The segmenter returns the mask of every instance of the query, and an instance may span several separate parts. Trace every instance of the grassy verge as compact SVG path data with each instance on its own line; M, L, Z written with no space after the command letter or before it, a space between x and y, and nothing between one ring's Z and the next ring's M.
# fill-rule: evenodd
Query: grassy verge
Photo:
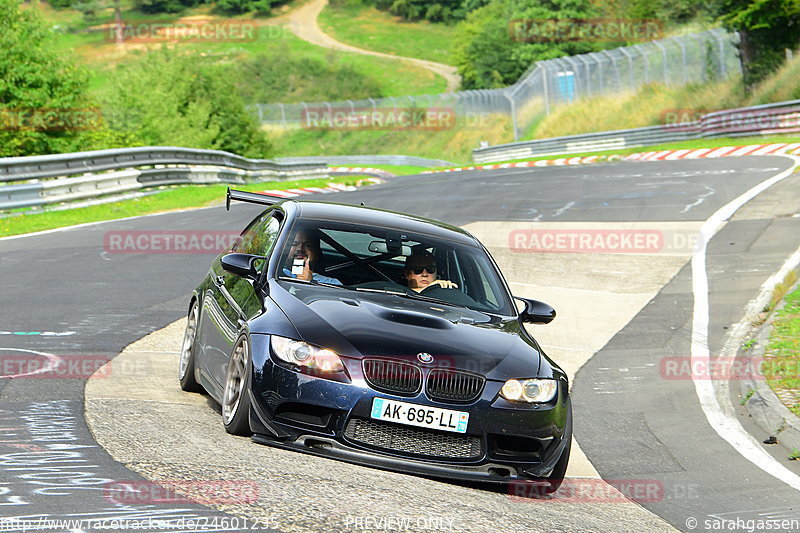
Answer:
M211 185L207 186L193 185L166 188L163 192L135 199L59 211L34 212L27 210L15 215L0 219L0 237L15 235L98 221L111 220L179 209L208 206L224 202L227 185ZM354 185L361 181L356 175L338 178L267 182L245 185L235 185L239 189L249 191L261 191L271 189L285 189L299 187L324 187L331 183L339 183Z
M318 19L321 27L325 32L342 42L361 48L400 56L418 58L446 64L453 64L453 60L451 48L455 31L455 26L425 22L408 22L371 6L349 3L345 5L327 6Z
M789 392L794 394L794 404L786 406L795 414L800 416L800 287L786 296L784 307L776 313L776 317L773 321L773 328L765 354L765 358L769 361L766 366L766 376L769 384L775 392Z
M492 144L499 144L513 140L510 118L503 116L490 116L478 127L467 124L456 124L454 128L434 131L390 130L363 130L357 131L294 129L280 130L270 130L270 137L275 145L276 152L282 156L376 154L403 154L457 162L466 162L471 160L472 149L478 146L480 141L484 140Z

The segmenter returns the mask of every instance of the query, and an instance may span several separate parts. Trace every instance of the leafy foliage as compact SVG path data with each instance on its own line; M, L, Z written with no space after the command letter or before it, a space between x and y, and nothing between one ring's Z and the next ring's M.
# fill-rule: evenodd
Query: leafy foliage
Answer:
M427 20L433 22L450 22L464 19L469 12L487 4L490 0L365 0L365 3L370 3L380 9L388 11L407 20Z
M534 4L521 0L494 0L493 2L470 13L459 26L459 34L454 45L457 65L462 78L462 87L466 89L479 89L505 86L515 82L534 61L588 52L598 49L598 44L582 40L534 40L525 30L527 24L558 19L566 20L587 19L596 16L597 12L587 0L547 0Z
M796 49L800 44L800 0L719 0L720 20L729 28L739 30L741 38L740 47L744 69L744 80L746 85L752 88L756 82L763 80L784 62L784 49Z
M57 54L51 47L51 34L35 10L21 10L19 0L0 0L0 129L0 156L32 155L64 151L69 151L79 144L80 131L67 117L77 117L81 110L88 107L88 101L86 97L87 77L85 73Z
M188 7L192 7L205 2L205 0L134 0L134 4L137 9L145 13L177 13L182 11Z
M124 136L128 144L179 146L225 150L249 157L268 157L273 151L271 145L259 129L253 116L246 108L231 76L232 72L226 65L212 64L195 55L182 54L164 48L144 55L139 61L119 67L103 98L105 115L109 124L109 130Z

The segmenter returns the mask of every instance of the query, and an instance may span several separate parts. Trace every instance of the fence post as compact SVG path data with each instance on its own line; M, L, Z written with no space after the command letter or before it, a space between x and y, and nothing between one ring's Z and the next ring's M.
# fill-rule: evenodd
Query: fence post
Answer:
M666 48L662 45L660 41L653 41L652 43L659 48L662 52L662 59L663 81L666 85L668 80L667 57L667 53Z
M724 41L721 35L717 31L712 31L712 35L716 38L719 45L719 62L720 66L719 73L721 79L725 79L727 72L726 64L725 59L725 46Z
M682 59L683 81L683 85L686 85L687 81L687 64L686 49L684 44L682 40L678 38L675 38L675 42L680 46Z
M504 95L507 99L509 103L510 108L510 112L512 120L512 124L514 136L514 140L516 143L519 139L518 125L517 122L515 101L508 93L504 93Z
M619 49L622 54L628 59L629 79L630 88L633 89L635 86L633 74L633 61L632 57L624 47Z
M546 116L550 114L549 96L548 85L549 81L548 80L548 66L546 62L542 62L544 66L543 67L543 73L542 77L543 83L543 91L545 106L545 110Z

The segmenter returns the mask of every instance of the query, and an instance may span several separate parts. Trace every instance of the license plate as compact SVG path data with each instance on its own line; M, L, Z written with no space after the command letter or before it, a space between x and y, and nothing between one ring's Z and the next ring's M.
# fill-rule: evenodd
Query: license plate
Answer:
M403 402L382 398L373 398L371 418L381 420L420 427L462 433L466 432L469 417L469 413Z

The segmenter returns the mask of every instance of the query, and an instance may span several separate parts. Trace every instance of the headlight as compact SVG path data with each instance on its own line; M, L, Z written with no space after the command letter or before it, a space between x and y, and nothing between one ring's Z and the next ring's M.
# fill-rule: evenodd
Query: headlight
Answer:
M556 380L550 379L533 379L521 380L511 379L504 384L499 394L507 400L515 402L542 403L551 401L556 395L558 386Z
M333 351L311 345L302 341L271 335L271 345L273 353L280 359L294 365L315 369L324 372L338 372L343 371L344 367L338 355Z

